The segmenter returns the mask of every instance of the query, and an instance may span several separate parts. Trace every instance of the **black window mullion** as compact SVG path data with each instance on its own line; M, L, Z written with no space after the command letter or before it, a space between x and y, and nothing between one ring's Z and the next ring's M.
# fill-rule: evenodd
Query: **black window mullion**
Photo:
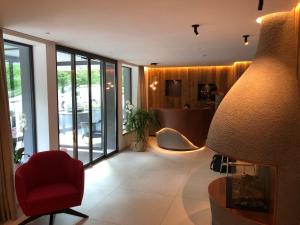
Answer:
M73 111L72 109L72 114L73 120L72 118L73 124L73 157L76 159L78 159L78 137L77 118L77 101L76 90L77 92L76 83L76 67L75 54L71 54L71 62L72 80L72 105Z
M120 151L119 150L119 140L118 136L119 130L118 117L119 113L118 98L118 91L119 93L118 84L118 62L116 62L115 64L114 62L115 68L115 103L116 111L115 109L116 113L115 115L116 127L116 152Z
M37 145L37 130L36 125L37 127L36 120L36 112L35 95L35 91L34 72L34 67L33 52L33 48L34 47L30 46L30 52L29 50L30 58L29 57L30 65L30 69L31 77L30 75L31 91L31 100L32 104L31 105L32 123L33 144L33 153L37 153L38 152Z
M91 60L92 59L88 58L88 79L89 101L89 134L89 163L92 163L93 159L93 130L92 113L92 101L91 80Z
M106 108L107 102L107 96L106 91L107 93L106 86L106 63L102 61L103 74L102 79L102 92L103 104L104 102L102 109L103 107L103 115L102 117L104 121L104 125L103 132L104 130L102 137L103 135L103 143L104 155L107 155L107 106Z

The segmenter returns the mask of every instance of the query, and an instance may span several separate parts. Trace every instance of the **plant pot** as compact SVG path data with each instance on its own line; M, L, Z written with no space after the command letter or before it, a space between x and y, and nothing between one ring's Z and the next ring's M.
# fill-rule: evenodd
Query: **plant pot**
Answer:
M146 141L143 141L139 142L133 142L132 147L133 151L139 152L146 151L147 143Z

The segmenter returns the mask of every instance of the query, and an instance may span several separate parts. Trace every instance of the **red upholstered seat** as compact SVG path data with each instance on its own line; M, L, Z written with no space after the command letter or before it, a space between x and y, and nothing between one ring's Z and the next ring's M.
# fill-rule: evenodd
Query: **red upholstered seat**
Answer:
M41 187L35 188L29 192L26 201L26 205L31 207L27 210L27 214L33 215L40 214L41 211L45 212L49 212L54 211L65 209L71 206L77 205L81 201L79 196L80 196L79 192L74 185L66 183L56 183L58 184L53 184Z
M38 216L46 214L52 214L68 208L80 205L82 200L84 189L84 170L82 162L71 158L68 154L62 151L57 151L53 150L53 151L42 152L34 154L29 160L29 161L18 168L15 175L16 191L19 203L25 215L30 216ZM86 215L75 212L80 216L86 216ZM67 213L71 213L70 208Z

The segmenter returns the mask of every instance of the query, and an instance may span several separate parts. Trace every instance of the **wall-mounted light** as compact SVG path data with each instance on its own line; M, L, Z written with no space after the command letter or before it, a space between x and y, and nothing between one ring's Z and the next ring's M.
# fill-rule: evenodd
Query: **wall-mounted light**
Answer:
M256 20L256 23L261 24L262 22L262 17L258 17Z
M251 35L243 35L244 40L244 44L245 46L249 45L249 40L248 40L250 36Z
M195 35L198 36L199 36L198 27L201 25L197 24L196 24L192 25L192 26L194 30Z
M264 0L259 0L258 9L259 11L263 10Z
M155 91L157 88L158 83L157 78L158 77L154 77L154 81L149 85L152 90Z
M157 76L154 76L154 78L152 82L149 86L154 92L157 88L158 82ZM158 63L152 62L154 63L150 63L150 66L153 67L158 65Z

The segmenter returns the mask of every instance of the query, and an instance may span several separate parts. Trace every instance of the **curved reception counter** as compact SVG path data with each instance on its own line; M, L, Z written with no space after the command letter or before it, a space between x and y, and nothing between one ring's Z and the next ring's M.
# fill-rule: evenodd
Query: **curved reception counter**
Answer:
M161 128L171 128L179 132L195 146L201 148L205 143L207 137L208 131L214 112L214 107L202 107L204 108L186 109L153 109L154 112L159 123ZM164 148L164 146L159 143L157 144Z

